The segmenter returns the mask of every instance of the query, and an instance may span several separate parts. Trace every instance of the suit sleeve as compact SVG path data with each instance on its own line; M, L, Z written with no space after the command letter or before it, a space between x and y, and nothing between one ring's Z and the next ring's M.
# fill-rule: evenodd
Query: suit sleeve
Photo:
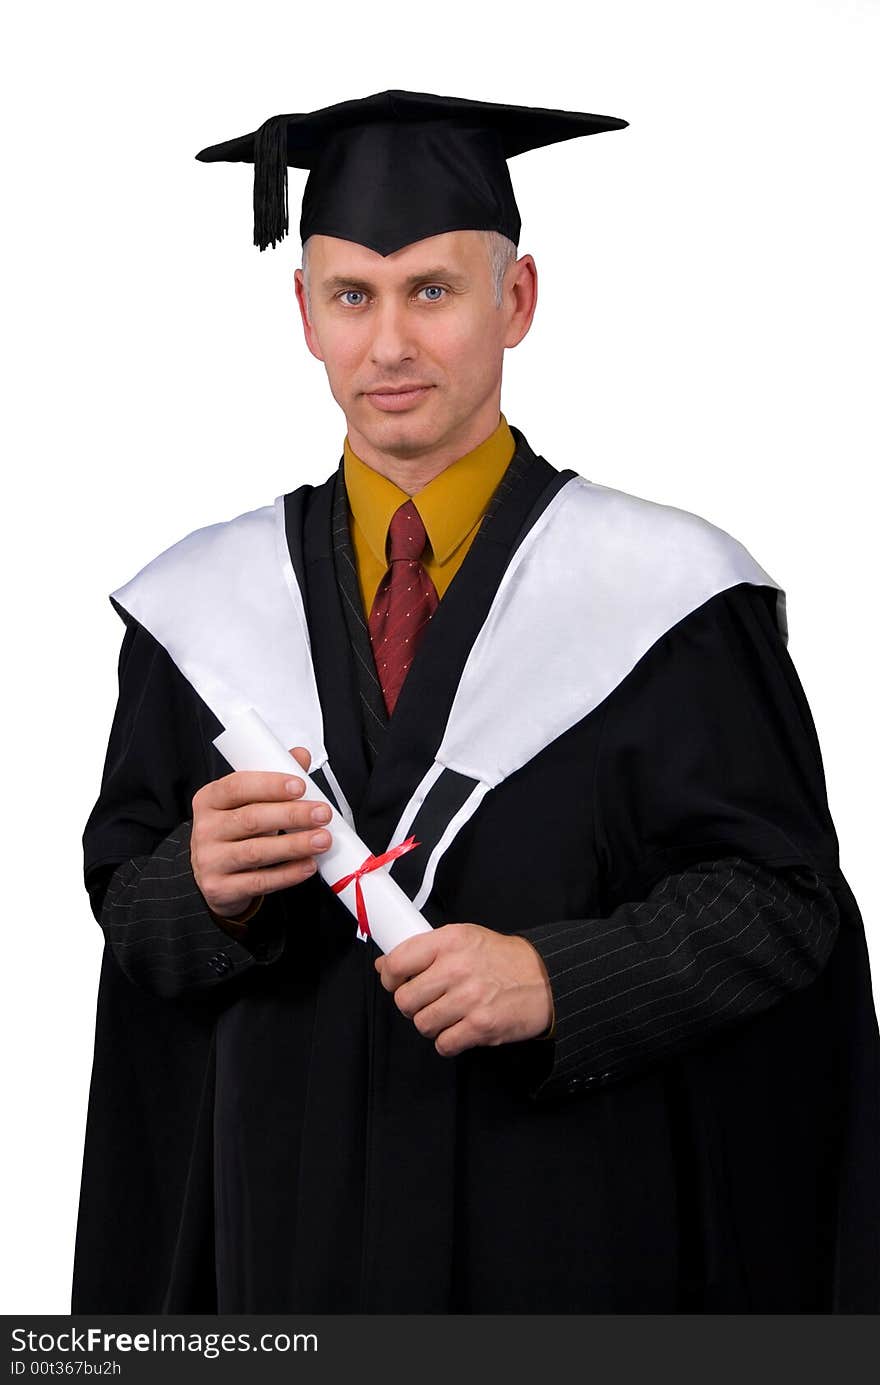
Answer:
M540 953L550 978L555 1014L553 1037L536 1047L546 1051L540 1081L531 1094L539 1098L603 1085L672 1057L809 984L823 968L837 939L839 916L833 888L839 879L837 840L827 803L820 751L809 707L776 623L773 590L742 584L713 598L663 636L606 701L594 788L595 851L601 864L603 910L597 918L559 921L520 931Z
M160 996L171 999L189 991L211 987L254 964L265 965L278 960L284 945L284 929L277 917L267 922L277 903L274 899L266 908L266 915L234 936L211 912L199 889L191 867L190 850L191 822L185 822L163 839L153 854L131 858L112 870L98 916L106 939L121 969L133 983Z
M122 611L127 626L119 659L119 695L108 745L100 792L83 833L85 882L94 915L121 970L134 984L165 998L226 983L243 971L278 960L284 948L286 908L280 892L266 900L246 929L226 929L210 910L194 879L189 853L193 794L221 771L208 746L221 727L153 636Z

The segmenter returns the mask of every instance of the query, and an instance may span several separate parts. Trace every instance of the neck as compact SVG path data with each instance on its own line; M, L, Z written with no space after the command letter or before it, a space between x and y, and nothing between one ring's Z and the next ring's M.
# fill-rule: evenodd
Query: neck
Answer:
M401 443L401 451L391 451L374 446L354 426L349 425L347 433L349 446L359 459L411 496L415 495L437 476L458 460L482 444L498 427L501 415L499 399L493 399L462 426L420 448Z

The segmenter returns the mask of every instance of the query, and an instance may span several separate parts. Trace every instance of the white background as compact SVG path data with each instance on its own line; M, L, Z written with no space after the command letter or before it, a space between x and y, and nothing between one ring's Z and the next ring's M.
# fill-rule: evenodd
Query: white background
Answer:
M814 711L844 870L865 916L875 976L880 972L875 655L880 277L878 195L880 6L870 0L618 0L576 4L317 6L165 0L139 6L86 1L20 6L2 41L4 410L4 707L3 1000L6 1134L2 1145L4 1312L67 1312L102 937L81 885L80 833L96 796L116 691L116 659L123 629L106 596L179 536L331 474L341 453L345 422L302 338L293 292L302 173L290 171L292 237L262 254L252 246L251 166L196 163L199 148L250 131L275 112L308 110L390 87L623 116L630 128L521 155L509 165L524 225L519 250L536 256L541 291L533 329L506 361L502 408L539 453L596 481L699 513L735 535L788 592L791 653Z

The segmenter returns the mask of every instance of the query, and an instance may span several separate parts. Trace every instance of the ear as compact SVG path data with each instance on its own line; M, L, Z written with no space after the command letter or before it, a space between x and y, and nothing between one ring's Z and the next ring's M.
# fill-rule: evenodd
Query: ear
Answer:
M513 296L514 310L509 321L504 343L507 348L514 347L525 337L532 323L537 303L538 284L536 264L531 254L525 254L516 261L511 271L510 288Z
M323 362L324 358L322 356L313 324L309 319L304 282L304 277L301 269L297 268L294 275L295 283L295 292L301 316L306 343L309 350L318 360Z

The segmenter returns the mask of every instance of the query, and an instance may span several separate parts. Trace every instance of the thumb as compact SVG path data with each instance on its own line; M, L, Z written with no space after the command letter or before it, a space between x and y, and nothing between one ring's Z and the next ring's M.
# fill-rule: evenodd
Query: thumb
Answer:
M289 749L289 753L297 760L299 764L305 771L309 770L311 759L310 753L305 747L297 746Z

